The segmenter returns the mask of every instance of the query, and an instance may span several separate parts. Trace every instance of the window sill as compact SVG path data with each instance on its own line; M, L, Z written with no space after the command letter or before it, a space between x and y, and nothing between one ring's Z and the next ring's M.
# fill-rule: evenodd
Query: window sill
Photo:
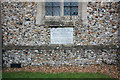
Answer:
M45 24L48 25L65 25L69 26L70 25L74 25L74 21L78 20L77 21L81 18L78 16L45 16Z

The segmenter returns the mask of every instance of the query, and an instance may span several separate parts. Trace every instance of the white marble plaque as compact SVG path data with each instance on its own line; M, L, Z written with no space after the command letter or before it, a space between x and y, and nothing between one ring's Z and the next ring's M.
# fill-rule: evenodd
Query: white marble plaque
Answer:
M73 28L51 28L51 44L73 44Z

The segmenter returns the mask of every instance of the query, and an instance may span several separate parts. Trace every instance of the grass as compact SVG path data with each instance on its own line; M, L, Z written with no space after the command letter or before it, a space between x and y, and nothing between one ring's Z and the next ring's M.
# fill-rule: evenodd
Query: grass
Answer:
M2 77L5 78L110 78L110 76L104 74L98 73L85 73L87 72L81 73L58 73L54 74L52 73L48 73L34 72L26 72L20 71L22 72L3 72L2 76L3 75Z

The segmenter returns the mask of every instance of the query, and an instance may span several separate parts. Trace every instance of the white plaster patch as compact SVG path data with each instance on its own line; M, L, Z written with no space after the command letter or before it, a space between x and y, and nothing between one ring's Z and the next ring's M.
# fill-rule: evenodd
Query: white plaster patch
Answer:
M51 44L73 44L73 28L51 28Z

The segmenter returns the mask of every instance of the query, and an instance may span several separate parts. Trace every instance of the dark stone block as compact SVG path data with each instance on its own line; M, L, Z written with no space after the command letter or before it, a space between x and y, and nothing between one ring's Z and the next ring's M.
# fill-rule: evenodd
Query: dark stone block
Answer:
M11 68L21 68L21 63L13 63L12 65L11 63Z
M30 19L26 19L26 21L30 21Z

